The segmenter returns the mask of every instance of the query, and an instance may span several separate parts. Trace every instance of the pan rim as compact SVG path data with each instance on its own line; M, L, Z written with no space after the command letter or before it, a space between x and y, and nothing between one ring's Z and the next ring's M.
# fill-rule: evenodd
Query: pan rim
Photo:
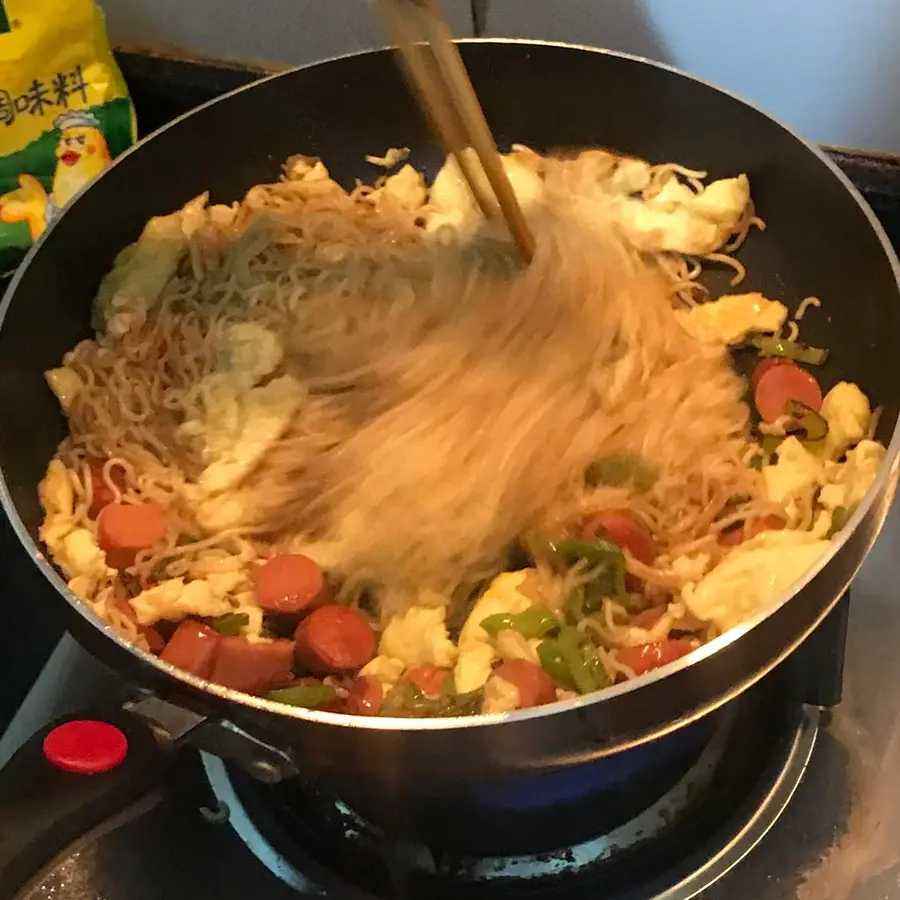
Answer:
M832 538L828 550L764 610L680 659L640 677L585 696L510 713L439 719L408 719L352 716L288 706L239 692L182 671L130 643L74 595L24 525L12 498L5 474L0 470L0 504L25 551L47 580L83 620L127 652L159 673L216 698L284 718L351 727L367 731L418 732L444 731L518 723L592 706L642 689L697 664L733 644L788 603L824 570L871 512L873 505L896 485L900 452L900 418L897 419L879 473L838 538ZM806 140L782 120L736 92L671 65L626 52L568 42L508 37L480 37L457 39L457 44L487 44L544 47L600 54L655 68L704 86L739 103L769 120L820 160L854 200L879 241L893 273L900 302L900 260L878 218L852 182L820 146ZM308 69L350 59L394 52L389 45L340 54L273 73L207 101L173 119L139 141L123 153L91 183L81 189L31 247L10 282L0 302L0 330L21 279L60 220L72 209L84 192L101 182L104 176L147 143L194 114L268 82ZM667 734L723 706L789 656L821 622L839 598L839 593L827 609L768 666L749 681L732 686L716 699L690 715L660 728L652 736ZM857 568L862 565L883 525L882 515ZM648 737L630 742L629 746L644 742Z

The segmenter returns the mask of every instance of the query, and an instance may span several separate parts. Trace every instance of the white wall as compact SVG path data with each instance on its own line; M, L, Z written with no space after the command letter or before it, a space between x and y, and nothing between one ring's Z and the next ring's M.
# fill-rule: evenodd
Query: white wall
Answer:
M613 47L667 61L742 93L789 122L811 140L900 151L900 0L489 0L488 33L571 41ZM370 0L102 0L114 39L146 44L171 43L208 55L293 64L386 43ZM458 34L470 34L469 0L443 0Z
M371 0L98 0L106 15L112 40L144 45L171 44L205 55L241 60L290 64L300 64L355 50L383 46L388 43ZM469 0L444 0L444 7L455 33L467 36L472 34Z
M668 62L741 93L794 126L808 138L819 141L900 152L900 0L490 0L488 35L525 36L614 47Z

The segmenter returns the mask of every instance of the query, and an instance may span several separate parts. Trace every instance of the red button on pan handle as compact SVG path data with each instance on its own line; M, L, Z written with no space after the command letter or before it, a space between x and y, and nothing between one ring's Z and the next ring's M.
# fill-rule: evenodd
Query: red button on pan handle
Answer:
M112 770L125 760L128 750L128 742L126 736L119 728L106 722L94 720L73 720L60 725L47 734L42 744L44 757L53 765L65 771L77 774L98 774Z

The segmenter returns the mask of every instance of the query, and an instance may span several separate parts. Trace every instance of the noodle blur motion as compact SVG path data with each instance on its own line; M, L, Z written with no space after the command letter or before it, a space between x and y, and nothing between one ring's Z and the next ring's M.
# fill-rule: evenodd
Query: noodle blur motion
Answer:
M793 319L783 303L752 292L710 297L698 279L703 266L727 266L735 286L746 274L734 254L759 227L745 175L706 183L706 173L595 150L548 158L519 145L503 161L536 240L534 259L522 267L507 237L481 218L454 161L446 164L430 186L412 165L346 192L318 159L293 157L278 183L253 187L239 204L216 207L200 196L172 215L153 219L104 280L94 305L95 338L78 344L47 377L68 418L69 431L40 486L43 542L74 593L128 640L202 679L292 705L365 715L442 716L506 712L592 692L675 661L717 635L763 612L821 556L876 477L885 449L873 439L877 416L856 384L841 381L824 394L815 373L828 352L799 342L799 319L816 316L819 299L803 298ZM403 164L407 151L393 150L368 160L387 169Z

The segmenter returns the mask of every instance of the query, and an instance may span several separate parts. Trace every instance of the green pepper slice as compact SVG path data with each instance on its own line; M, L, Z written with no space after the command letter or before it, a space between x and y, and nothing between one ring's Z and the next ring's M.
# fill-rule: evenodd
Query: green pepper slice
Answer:
M480 712L484 693L480 689L462 694L455 693L452 680L448 678L445 682L440 695L436 697L427 697L411 682L403 681L391 688L386 695L379 711L379 715L406 718L451 717L473 715Z
M246 627L249 623L249 615L245 613L229 613L210 619L210 626L216 631L224 636L236 636L240 634L242 628Z
M758 349L762 355L782 358L810 365L822 365L828 357L828 350L807 345L797 341L786 340L770 335L757 335L750 336L749 343Z
M567 610L576 620L599 609L604 597L624 598L626 594L625 581L626 566L621 548L613 542L600 538L589 540L578 538L569 538L557 542L554 547L558 559L567 569L583 559L593 573L591 581L584 584L567 599Z
M575 627L569 626L561 630L558 640L559 650L563 660L567 667L577 690L581 694L587 694L592 692L600 686L596 681L593 667L588 664L582 651L582 636Z
M541 666L550 676L556 685L567 690L575 690L575 685L570 671L563 656L558 639L548 638L539 644L537 650L538 656Z
M315 709L326 705L335 699L337 693L330 686L319 683L310 683L274 690L266 694L266 699L294 706Z
M540 604L536 604L517 614L497 614L487 617L480 623L482 628L492 637L496 637L502 630L511 629L517 631L527 639L542 638L556 630L559 626L559 621L550 609Z
M637 453L625 453L604 458L588 466L584 476L586 484L591 487L602 485L620 487L630 483L638 490L645 491L653 487L659 477L659 469Z
M831 526L828 533L828 537L831 538L845 527L852 516L856 506L848 507L839 506L834 509L832 513L832 519Z
M796 400L790 400L786 405L786 412L793 420L787 429L787 434L797 436L804 445L811 449L821 445L827 436L829 429L827 421L822 415L811 408Z

